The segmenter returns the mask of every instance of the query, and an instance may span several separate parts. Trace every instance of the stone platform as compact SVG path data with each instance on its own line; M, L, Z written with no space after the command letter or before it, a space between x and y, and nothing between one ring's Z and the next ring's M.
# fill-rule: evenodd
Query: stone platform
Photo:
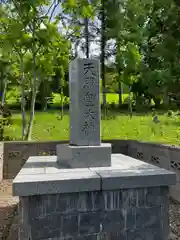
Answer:
M45 240L49 239L53 240L78 239L99 239L103 240L112 239L130 240L134 239L153 240L167 240L169 227L168 216L168 186L175 184L176 178L176 174L121 154L111 154L111 167L64 169L64 167L57 163L57 156L30 157L13 182L13 194L20 197L21 225L20 240L30 239L33 240Z

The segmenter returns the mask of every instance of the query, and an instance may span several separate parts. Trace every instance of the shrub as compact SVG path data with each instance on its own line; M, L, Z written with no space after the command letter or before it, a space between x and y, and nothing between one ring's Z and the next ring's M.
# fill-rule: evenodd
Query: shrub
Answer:
M171 110L168 110L167 115L168 117L172 117L174 114L175 113Z
M110 109L116 109L116 105L117 106L115 101L112 101L109 105Z
M12 123L11 119L12 115L10 110L9 109L7 105L2 106L1 104L0 109L0 141L3 141L11 138L8 136L5 137L4 134L4 128L11 125Z

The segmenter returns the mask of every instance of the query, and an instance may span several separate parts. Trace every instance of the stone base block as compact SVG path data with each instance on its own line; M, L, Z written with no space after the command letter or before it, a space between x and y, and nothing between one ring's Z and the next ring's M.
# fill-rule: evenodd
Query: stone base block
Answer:
M121 154L112 154L110 167L103 167L68 169L62 169L58 163L56 156L30 157L22 169L13 181L13 195L19 196L20 201L19 214L20 218L19 240L25 240L29 239L34 240L98 240L96 239L106 240L168 240L169 227L168 216L168 203L169 186L176 184L176 174L168 171Z
M136 188L115 190L103 191L89 191L77 193L52 194L27 197L20 197L20 210L21 222L24 222L20 226L20 236L19 240L24 240L28 239L37 240L46 240L50 239L55 240L98 240L96 239L106 240L168 240L168 187L155 187L151 188Z
M103 143L99 146L80 146L66 145L68 144L62 145L57 145L57 160L60 165L63 165L67 167L74 168L96 167L107 167L111 165L111 144L107 143Z

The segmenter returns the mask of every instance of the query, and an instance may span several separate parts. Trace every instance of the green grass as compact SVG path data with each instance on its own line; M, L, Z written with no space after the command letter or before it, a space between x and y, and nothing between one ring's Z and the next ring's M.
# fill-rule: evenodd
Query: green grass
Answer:
M8 104L12 104L16 103L18 95L20 98L20 93L18 89L17 88L13 88L12 90L7 92L7 102ZM107 95L106 93L106 98L108 103L116 102L114 103L118 104L118 94L114 93L108 93ZM60 94L55 93L54 95L53 93L53 103L56 104L60 103L61 102L61 98ZM123 93L122 98L123 103L124 101L128 96L128 94L124 94ZM102 101L102 93L100 97L101 103Z
M170 118L163 114L159 115L160 124L154 124L151 115L137 115L130 119L128 115L124 114L119 114L110 112L109 119L101 120L101 135L102 139L136 139L138 140L155 142L166 143L180 145L180 118L178 117ZM32 140L63 140L68 139L69 133L69 118L68 114L65 114L63 120L58 120L58 111L53 111L49 112L37 112L35 116L33 131ZM13 123L12 127L6 129L5 134L13 137L16 139L20 139L21 135L21 119L20 114L13 114Z
M117 104L118 104L118 94L114 93L109 93L107 94L106 95L106 99L109 104L113 102ZM61 101L61 96L58 94L53 94L54 98L53 99L53 103L60 103ZM122 96L122 100L124 103L124 100L128 98L128 94L123 94ZM100 100L102 104L102 95L101 93Z

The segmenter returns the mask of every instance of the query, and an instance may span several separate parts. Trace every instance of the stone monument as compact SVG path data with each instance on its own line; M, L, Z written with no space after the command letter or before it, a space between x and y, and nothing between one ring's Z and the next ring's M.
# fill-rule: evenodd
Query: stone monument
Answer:
M171 172L121 154L111 154L111 145L101 143L100 138L100 113L99 90L99 64L97 60L83 59L75 59L70 65L70 145L57 145L57 156L40 156L30 157L16 177L13 182L13 195L18 196L20 200L19 211L20 215L19 232L19 240L133 240L137 239L142 240L168 240L168 231L169 227L168 216L168 197L169 185L175 184L176 180L176 174Z
M78 58L70 63L69 85L70 99L70 145L61 145L57 146L58 163L62 164L63 162L71 167L79 168L84 167L96 167L111 166L111 144L105 143L101 143L100 134L100 123L101 117L100 110L100 82L99 65L99 61L95 60L87 59L82 59Z

